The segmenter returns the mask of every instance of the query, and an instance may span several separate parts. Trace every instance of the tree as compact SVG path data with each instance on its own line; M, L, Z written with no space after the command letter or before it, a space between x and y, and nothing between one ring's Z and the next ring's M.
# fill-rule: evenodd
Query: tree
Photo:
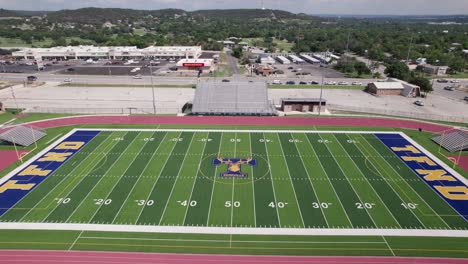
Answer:
M415 77L411 77L411 78L409 81L411 84L418 85L421 89L426 95L430 92L434 90L433 89L431 82L427 78L420 76L413 76Z
M370 74L371 72L370 70L364 62L361 62L359 61L354 64L354 67L360 77L363 74Z
M396 61L396 62L389 64L385 70L385 74L386 74L390 77L396 78L398 79L405 80L408 78L410 71L408 67L404 62Z
M241 47L235 47L233 50L232 56L233 56L239 59L242 57L243 53L243 51Z

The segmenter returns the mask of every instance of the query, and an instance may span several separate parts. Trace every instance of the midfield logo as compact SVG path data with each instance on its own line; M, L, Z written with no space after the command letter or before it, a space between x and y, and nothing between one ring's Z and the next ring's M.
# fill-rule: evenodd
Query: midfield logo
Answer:
M248 177L248 174L241 171L241 165L245 165L254 166L257 164L256 159L250 158L239 159L233 158L224 158L220 157L213 159L212 165L217 166L226 164L228 165L227 170L228 171L220 173L221 178L222 177L228 177L243 178Z

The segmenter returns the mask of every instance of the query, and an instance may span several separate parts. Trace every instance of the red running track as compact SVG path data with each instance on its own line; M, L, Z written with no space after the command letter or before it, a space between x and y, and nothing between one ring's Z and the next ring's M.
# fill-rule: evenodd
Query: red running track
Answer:
M27 250L23 251L15 250L2 250L0 254L0 263L30 264L47 263L72 263L123 264L152 264L156 263L177 264L208 264L212 263L235 264L260 264L264 263L281 264L309 263L314 264L335 264L339 263L354 264L388 264L392 263L401 264L405 263L422 264L456 264L467 263L468 259L408 257L331 257L319 256L315 257L311 256L269 256L225 255L168 254L148 253L91 252L83 251L39 251Z
M19 159L19 158L17 155L16 151L12 150L0 150L0 171L1 171ZM22 151L18 151L19 155L24 156L29 151L20 150Z
M452 127L448 126L418 121L385 118L347 117L325 117L321 118L313 117L309 118L297 117L283 118L285 117L244 117L202 116L187 116L183 117L169 116L79 116L33 122L31 124L37 127L44 128L56 127L73 125L92 124L172 124L201 125L229 125L233 126L238 125L263 126L334 126L379 127L398 128L417 129L421 128L426 131L434 132L438 133L452 129Z

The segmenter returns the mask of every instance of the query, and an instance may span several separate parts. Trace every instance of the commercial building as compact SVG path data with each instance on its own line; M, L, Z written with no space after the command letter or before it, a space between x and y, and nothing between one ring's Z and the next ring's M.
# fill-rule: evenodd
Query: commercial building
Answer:
M308 55L302 54L301 53L300 57L307 62L313 64L319 64L320 62L321 61Z
M288 57L293 63L300 64L304 64L305 62L304 60L295 55L289 55Z
M280 55L281 56L277 56L275 59L280 63L283 64L289 64L292 62L285 57Z
M116 46L108 47L86 46L69 46L65 47L39 48L25 48L12 53L12 56L16 58L37 60L50 59L66 60L70 59L129 59L153 58L166 59L174 59L189 58L196 59L200 57L202 53L201 46L150 46L143 49L139 49L135 46Z
M214 65L213 61L215 61L212 59L182 59L177 62L176 67L180 70L196 71L201 70L212 70Z
M425 72L432 75L440 76L442 75L446 75L448 70L448 66L436 66L427 64L423 66L424 68L424 72Z
M407 97L415 97L420 96L420 87L395 78L390 78L382 82L373 82L368 84L366 91L370 93L378 96L387 95L401 95Z

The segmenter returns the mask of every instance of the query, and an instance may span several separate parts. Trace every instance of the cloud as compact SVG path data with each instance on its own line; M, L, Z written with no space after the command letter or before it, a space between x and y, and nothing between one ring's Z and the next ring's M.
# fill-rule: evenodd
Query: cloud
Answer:
M446 0L442 1L438 0L264 0L265 7L272 9L279 9L286 10L298 13L300 12L312 14L390 14L397 15L420 14L468 14L468 0ZM230 0L82 0L78 1L64 0L0 0L0 6L5 9L28 10L49 10L72 9L87 7L110 7L140 9L149 9L178 8L186 10L211 9L252 8L260 8L263 0L238 0L234 1Z

